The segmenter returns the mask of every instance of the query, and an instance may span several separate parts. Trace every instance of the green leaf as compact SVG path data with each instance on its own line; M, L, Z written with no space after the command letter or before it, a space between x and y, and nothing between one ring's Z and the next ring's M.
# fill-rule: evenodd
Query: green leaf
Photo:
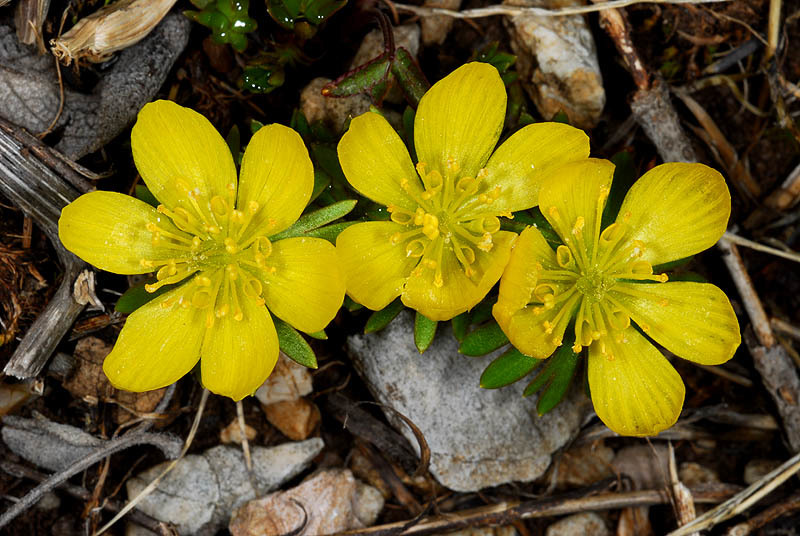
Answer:
M463 341L465 336L466 336L467 330L471 322L470 319L470 313L466 312L455 316L451 321L452 328L454 337L459 341L459 343Z
M409 148L409 152L413 161L416 161L417 159L414 143L414 132L415 110L409 106L406 106L402 116L403 128L403 135L406 146Z
M413 56L407 50L402 47L398 47L395 52L395 57L391 64L391 71L410 104L416 108L425 92L431 87Z
M386 327L402 310L404 306L400 298L397 298L383 309L372 313L366 323L364 330L365 333L370 333L378 331Z
M566 113L562 110L555 114L551 120L552 121L570 125L569 118Z
M304 215L299 218L297 222L285 230L271 237L272 240L279 240L292 237L303 236L307 236L308 232L323 226L336 220L349 213L356 206L357 200L344 200Z
M438 321L431 320L418 312L416 314L414 328L414 337L416 346L420 353L424 353L433 341L437 329Z
M312 202L319 197L320 194L331 184L332 180L330 176L324 171L320 169L314 169L314 183L311 197L309 202Z
M164 285L152 293L145 291L145 285L155 283L156 278L150 278L131 287L120 296L115 305L115 311L120 313L127 314L131 313L152 300L174 288L177 285Z
M299 133L305 141L310 135L310 128L307 119L301 110L295 109L292 114L290 121L290 127Z
M481 324L492 318L492 308L496 300L497 299L484 299L471 310L470 323L475 324Z
M308 343L298 331L285 322L274 316L273 318L279 341L280 350L295 362L306 367L316 369L318 365L314 351Z
M303 236L319 238L327 240L335 245L336 240L339 234L345 229L359 222L348 221L344 222L336 223L306 232Z
M135 187L134 194L136 198L149 204L154 207L157 207L160 203L147 187L144 185L136 185Z
M601 227L604 229L615 221L623 202L625 196L636 180L636 171L631 153L626 151L622 151L612 156L611 161L616 165L608 199L603 214Z
M241 146L241 142L239 129L237 125L234 125L230 130L226 138L226 142L234 158L238 163Z
M350 313L360 310L364 306L352 300L349 296L345 295L343 305Z
M259 121L255 120L251 120L250 125L251 136L253 134L254 134L264 126L264 124Z
M524 390L523 396L529 396L541 390L540 396L537 405L537 412L541 416L553 409L564 398L576 370L580 354L576 354L572 349L572 341L568 340L568 335L573 330L569 327L563 343L552 356L547 359L543 368Z
M389 89L389 77L391 70L391 60L385 52L364 64L359 66L324 86L321 93L325 96L334 97L346 97L363 93L369 95L375 103L380 103Z
M503 346L509 342L507 337L495 320L488 323L479 327L466 335L459 348L459 352L468 356L480 356L485 355Z
M523 354L512 346L510 349L492 361L482 374L480 380L480 386L485 389L494 389L506 386L518 381L527 375L544 362L544 360L539 360Z
M328 340L328 337L325 331L326 330L321 330L316 332L306 333L306 334L311 337L318 340Z
M553 228L541 212L538 206L529 210L528 213L533 221L532 225L538 229L546 240L552 246L557 246L562 244L561 239Z

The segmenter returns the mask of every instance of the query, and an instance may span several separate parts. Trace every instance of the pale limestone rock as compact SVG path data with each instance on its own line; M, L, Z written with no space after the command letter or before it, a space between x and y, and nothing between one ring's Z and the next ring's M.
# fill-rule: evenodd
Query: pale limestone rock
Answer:
M598 122L606 101L594 40L585 20L582 16L541 17L533 15L507 16L506 25L511 36L511 48L517 56L517 67L522 85L530 95L544 119L549 120L562 110L568 115L571 124L580 128L590 128ZM504 4L537 7L556 8L575 4L570 0L505 0Z
M479 378L485 368L502 350L481 358L467 357L457 354L458 345L449 330L442 329L424 355L420 355L413 342L413 316L403 313L383 330L372 334L351 336L347 342L348 350L359 372L378 401L395 409L413 421L424 435L431 450L430 470L441 484L456 491L472 491L513 481L531 481L541 476L550 464L551 454L564 445L575 435L589 408L589 402L579 389L574 389L559 406L541 418L536 413L536 397L522 398L521 393L524 384L496 390L484 390L479 387ZM387 418L418 449L412 433L393 412L385 411Z

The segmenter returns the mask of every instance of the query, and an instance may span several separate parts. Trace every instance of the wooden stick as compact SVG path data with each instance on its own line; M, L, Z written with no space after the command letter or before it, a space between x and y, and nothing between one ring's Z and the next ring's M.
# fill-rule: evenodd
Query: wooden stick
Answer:
M669 494L663 490L646 490L629 492L608 492L591 495L578 496L571 494L540 500L523 502L507 501L492 505L446 514L433 518L425 518L411 527L407 521L397 522L368 528L337 533L337 536L354 535L383 536L418 536L448 532L463 528L494 525L506 525L518 520L536 518L559 516L578 512L612 510L629 507L657 505L670 503ZM730 492L691 490L695 501L703 503L715 503L731 496Z
M591 13L605 10L625 7L638 4L695 4L728 2L732 0L612 0L600 4L584 6L573 6L556 9L550 9L535 7L527 7L507 5L496 5L459 11L450 10L442 8L418 6L398 3L394 3L394 7L399 11L409 12L422 16L442 15L459 19L470 19L504 15L533 15L546 17L576 15Z

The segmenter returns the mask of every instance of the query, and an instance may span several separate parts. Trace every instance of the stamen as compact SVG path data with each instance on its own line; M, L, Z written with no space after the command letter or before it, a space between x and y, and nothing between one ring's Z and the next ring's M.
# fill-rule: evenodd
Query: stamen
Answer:
M558 265L563 268L574 268L575 264L574 259L570 250L567 246L563 245L559 245L556 251L556 257Z

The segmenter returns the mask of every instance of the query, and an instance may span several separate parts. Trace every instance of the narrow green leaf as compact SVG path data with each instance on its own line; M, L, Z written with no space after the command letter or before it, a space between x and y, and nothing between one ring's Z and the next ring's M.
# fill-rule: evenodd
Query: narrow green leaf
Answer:
M328 337L325 331L326 330L321 330L316 332L306 333L306 334L311 337L318 340L328 340Z
M147 292L144 288L146 284L156 282L155 278L151 278L131 287L120 296L115 305L115 311L120 313L127 314L131 313L140 307L175 287L177 285L166 285L151 293Z
M498 324L493 320L486 324L481 326L466 335L459 348L459 352L468 356L480 356L485 355L501 347L509 342L507 337Z
M241 149L241 143L240 132L238 126L234 125L230 130L226 138L226 142L235 160L237 160Z
M306 367L316 369L318 365L314 351L300 333L288 324L273 315L273 319L278 336L280 349L290 358L297 363Z
M370 333L378 331L386 327L402 310L404 306L400 298L397 298L383 309L372 313L366 323L364 330L365 333Z
M541 394L537 403L537 411L540 416L545 414L554 408L565 396L575 372L580 355L572 351L572 342L565 337L564 342L551 357L547 359L543 368L524 390L523 396L529 396L541 390ZM567 333L572 330L568 328Z
M485 389L494 389L506 386L520 380L542 364L545 361L537 359L524 355L512 346L510 349L492 361L483 372L480 379L480 386Z
M415 109L407 105L402 115L404 140L406 145L409 149L412 161L416 161L417 157L414 144L414 131Z
M622 151L612 156L611 161L615 164L615 168L612 182L609 194L603 214L602 221L602 227L603 229L614 222L621 207L625 196L636 180L636 171L631 153L626 151Z
M250 127L251 135L256 133L258 130L264 126L264 124L259 121L255 120L251 120L250 125Z
M418 311L415 318L414 331L415 344L420 353L424 353L433 341L436 331L438 325L438 321L431 320L420 313Z
M279 240L292 237L303 236L307 236L308 232L330 223L349 213L356 206L357 200L347 200L341 201L304 215L299 218L297 222L285 230L271 237L272 240Z
M555 114L555 115L551 120L551 121L566 124L570 124L569 119L569 118L566 113L562 110Z
M307 232L303 236L319 238L327 240L335 245L336 240L339 234L345 229L359 222L348 221L344 222L340 222L318 228Z
M410 104L416 108L425 92L431 87L413 56L407 50L402 47L398 47L395 52L395 56L391 66L391 71L405 95Z
M320 169L314 169L314 184L311 197L308 203L310 203L317 199L322 192L331 184L332 180L329 174L324 171Z
M310 135L310 128L307 119L301 110L297 109L294 109L290 121L290 127L299 133L305 141ZM254 121L251 124L251 130L253 124L258 122Z
M459 343L463 341L470 323L470 314L467 312L455 316L451 321L452 328L454 336L459 342Z
M470 311L470 323L479 325L492 318L492 308L497 299L485 299L480 302Z
M160 203L151 192L145 185L136 185L134 193L136 198L149 204L154 207L157 207Z
M389 87L388 78L391 67L391 61L387 54L383 53L367 63L359 66L324 86L322 90L322 95L333 97L345 97L363 93L367 94L378 102L382 99ZM376 95L380 98L375 99Z
M352 300L349 296L345 295L344 300L343 306L351 313L359 310L364 306Z

